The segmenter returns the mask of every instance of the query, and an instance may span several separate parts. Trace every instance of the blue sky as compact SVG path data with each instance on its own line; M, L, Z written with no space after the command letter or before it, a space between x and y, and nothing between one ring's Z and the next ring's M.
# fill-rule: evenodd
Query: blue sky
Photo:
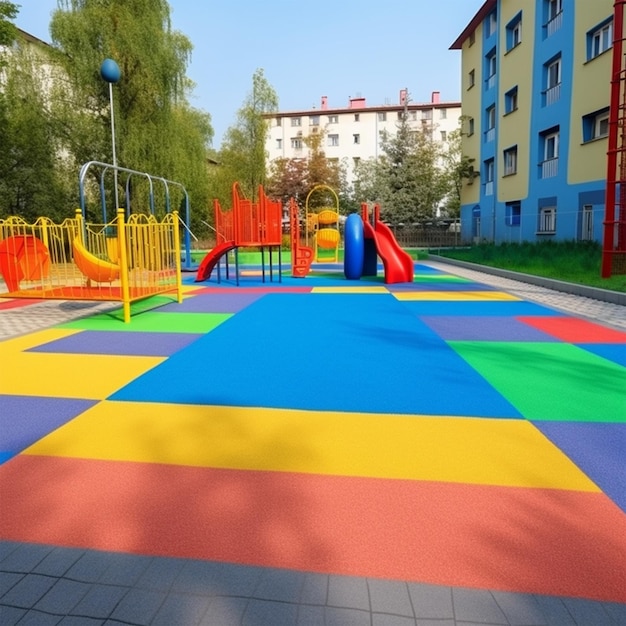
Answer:
M215 131L214 147L219 148L225 130L235 123L237 113L251 89L253 72L263 67L265 76L277 93L281 112L319 107L321 96L327 96L330 108L347 106L350 97L365 96L368 105L398 102L400 89L408 88L412 102L428 102L433 91L440 91L442 101L461 100L460 51L449 51L450 46L482 5L484 0L395 0L389 4L364 2L360 0L318 0L308 3L296 0L169 0L174 28L189 37L194 48L187 74L196 84L191 100L192 106L210 113ZM51 14L57 7L57 0L12 0L21 6L16 22L18 27L46 41L50 41L48 26Z

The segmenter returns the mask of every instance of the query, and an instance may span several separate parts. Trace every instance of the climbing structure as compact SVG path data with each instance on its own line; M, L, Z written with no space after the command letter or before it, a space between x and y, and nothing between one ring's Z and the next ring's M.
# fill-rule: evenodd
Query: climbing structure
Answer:
M305 206L306 211L307 239L310 230L313 230L313 239L314 261L319 262L337 262L341 236L339 228L339 203L337 195L333 189L326 185L315 185L307 196ZM326 203L320 206L319 202Z
M626 0L615 0L614 9L613 31L614 35L612 65L607 168L602 267L602 277L607 278L614 274L626 274L626 60L624 56L624 10Z

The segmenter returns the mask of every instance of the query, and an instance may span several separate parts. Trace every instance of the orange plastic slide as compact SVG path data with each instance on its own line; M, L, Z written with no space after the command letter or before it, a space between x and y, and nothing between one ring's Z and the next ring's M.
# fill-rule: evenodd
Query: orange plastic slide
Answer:
M111 282L119 279L120 271L120 266L103 260L90 253L84 246L78 237L73 240L73 252L74 262L82 273L89 279L98 283L107 282Z

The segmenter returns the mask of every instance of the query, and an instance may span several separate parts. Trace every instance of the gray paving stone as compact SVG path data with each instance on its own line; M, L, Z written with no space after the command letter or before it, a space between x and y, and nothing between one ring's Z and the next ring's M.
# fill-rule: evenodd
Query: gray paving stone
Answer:
M327 605L333 607L340 607L363 610L369 612L371 610L369 592L366 579L354 577L333 575L329 577L329 587Z
M151 623L151 626L171 626L176 625L195 626L199 623L206 613L211 602L211 598L207 597L190 594L170 593L162 604Z
M53 546L26 543L19 544L15 550L10 551L0 564L2 571L30 573L53 549Z
M535 596L528 594L524 594L500 592L492 592L493 597L502 611L511 626L547 626L546 618Z
M108 554L106 559L107 563L107 567L98 580L100 584L110 584L120 586L133 586L139 579L146 570L152 561L153 557L131 554L115 553L113 554Z
M2 604L12 606L29 609L35 605L49 590L56 582L56 578L32 574L28 574L13 586L2 598Z
M415 617L419 619L454 619L454 609L451 588L442 586L425 584L408 583L407 586L413 607Z
M300 602L304 604L322 605L322 606L326 605L328 596L329 576L324 574L310 573L306 573L301 592Z
M414 614L406 582L398 581L392 581L373 579L368 579L367 583L368 585L372 611L375 613L383 613L413 618Z
M292 626L296 623L298 608L296 604L253 599L248 602L242 621L242 626Z
M6 593L14 586L23 578L25 574L21 573L7 572L0 572L0 602L2 597Z
M185 562L181 559L154 558L140 576L136 583L136 587L145 589L149 589L159 591L169 591L174 581L182 570Z
M325 623L325 607L317 605L304 605L300 604L298 608L298 614L296 622L297 626L318 626Z
M55 615L35 610L30 610L22 617L18 623L18 626L57 626L64 617L57 615Z
M439 620L434 618L432 619L427 618L425 619L418 618L416 621L416 626L464 626L459 622L454 621L456 620L450 619L445 619Z
M452 593L455 619L460 622L472 622L490 624L507 624L507 620L504 614L489 591L464 589L457 589L453 588Z
M383 614L374 613L372 617L372 626L415 626L416 623L414 618L397 615Z
M59 622L58 626L103 626L104 622L103 620L84 617L74 616L66 616Z
M165 600L166 594L162 592L148 589L130 589L118 604L109 618L132 624L138 624L142 626L148 626L153 618L156 614Z
M62 576L84 555L85 551L81 549L67 548L59 548L54 549L46 555L44 559L33 569L33 573L37 573L50 576Z
M97 619L104 619L108 618L119 603L129 590L129 588L110 585L93 584L88 591L78 604L72 609L71 614L75 616L79 616Z
M367 611L363 611L355 609L334 607L326 607L325 612L325 626L371 626L371 614Z
M291 603L298 603L300 600L301 592L305 579L305 575L300 572L274 569L268 569L263 572L257 587L252 596L257 599L272 600Z
M21 618L25 615L27 611L23 609L16 607L4 606L0 603L0 623L3 626L13 626L17 624Z
M109 566L107 558L107 553L103 553L96 551L87 550L74 564L66 573L64 577L82 582L89 582L93 583L97 582Z
M563 600L566 607L578 625L593 624L593 626L615 626L615 623L609 614L605 609L602 603L582 599L572 598Z
M218 597L212 599L206 614L200 622L201 626L223 626L240 625L242 621L248 602L248 598L236 597Z
M90 584L70 580L58 579L56 583L37 603L34 608L38 610L63 616L69 613L74 606L83 598L90 588Z
M210 561L189 560L183 564L183 566L173 582L171 588L172 592L201 594L207 596L214 595L218 595L220 589L221 579L220 573L223 568L222 564Z

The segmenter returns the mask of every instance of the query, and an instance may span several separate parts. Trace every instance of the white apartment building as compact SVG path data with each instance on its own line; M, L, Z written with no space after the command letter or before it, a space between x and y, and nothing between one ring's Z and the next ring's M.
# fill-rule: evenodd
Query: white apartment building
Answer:
M397 124L406 110L410 125L416 129L425 128L432 132L433 140L446 142L451 132L459 128L461 112L461 102L441 102L439 91L432 92L431 101L426 103L409 102L406 88L399 91L399 103L368 106L364 97L350 98L347 107L329 108L327 96L322 96L320 107L306 110L280 112L271 116L269 133L266 142L266 150L270 163L277 159L289 159L308 158L310 150L303 139L315 133L325 132L322 147L327 158L345 164L348 182L353 183L355 168L360 161L378 157L381 150L381 139L385 130L392 135L397 132Z

